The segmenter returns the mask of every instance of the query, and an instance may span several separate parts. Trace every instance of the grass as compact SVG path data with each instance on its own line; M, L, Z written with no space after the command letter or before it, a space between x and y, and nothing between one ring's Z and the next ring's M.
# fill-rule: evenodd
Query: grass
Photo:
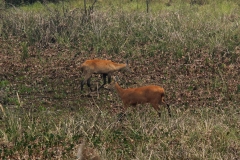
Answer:
M150 1L150 12L146 14L145 1L99 1L94 8L94 12L86 16L83 11L82 2L74 1L55 4L35 4L1 10L0 29L0 63L1 67L0 78L0 112L0 159L76 159L77 146L84 141L91 147L98 151L103 159L239 159L240 141L239 97L240 99L239 62L240 53L239 44L239 1L208 1L203 5L191 5L187 2L177 1L168 6L164 5L169 1ZM79 89L82 76L76 66L89 58L99 58L110 59L117 62L124 62L128 58L134 73L114 73L120 77L122 87L125 88L153 84L161 85L166 91L166 100L170 104L173 117L169 119L166 108L162 108L162 117L158 119L157 112L149 105L140 105L135 108L129 107L125 121L121 123L116 120L122 104L115 91L103 90L98 92L89 93L87 86L82 94ZM96 75L91 79L94 87L102 81L100 76Z
M122 158L133 159L196 159L218 159L224 157L233 159L239 157L239 129L238 131L239 116L236 112L237 108L232 108L227 111L206 108L180 110L175 108L173 119L165 116L161 119L157 118L153 110L145 109L146 112L131 112L127 117L128 120L122 124L116 122L116 117L108 111L101 111L96 108L79 108L73 112L68 109L53 111L48 109L44 110L38 110L34 112L25 111L22 109L14 110L13 108L5 110L7 115L4 119L5 128L1 132L2 146L7 145L8 147L2 148L1 152L2 158L9 158L30 156L28 158L54 158L61 157L64 159L74 158L72 152L74 148L84 136L91 145L98 149L104 159L117 159ZM21 118L12 115L13 110L16 115L21 111Z
M15 23L17 17L21 16L22 12L14 12L15 16L3 22L3 26L11 23L15 24L11 30L6 26L6 30L2 29L2 34L7 36L9 31L13 35L19 34L27 38L27 44L32 45L38 42L43 46L49 43L53 43L58 42L59 44L74 47L80 47L85 51L92 47L97 53L101 52L116 53L127 50L134 52L135 51L145 53L155 54L153 52L158 50L166 52L177 52L181 55L185 48L192 51L200 47L202 48L207 47L212 53L216 48L223 47L227 47L233 50L239 39L239 31L238 27L239 19L238 14L239 6L232 2L223 2L219 4L214 3L202 6L195 6L191 7L187 5L178 5L169 11L162 10L153 12L148 14L143 12L135 12L130 9L114 11L110 8L95 11L91 17L91 21L84 22L86 18L81 9L78 8L70 9L67 4L61 8L53 10L51 6L47 7L35 7L40 8L39 13L33 14L22 6L25 16ZM149 43L151 47L145 48L141 47ZM7 12L3 16L9 17ZM34 6L32 11L37 11ZM42 5L37 2L37 6ZM86 41L86 37L91 37ZM112 12L112 15L107 14ZM139 50L134 49L137 47Z

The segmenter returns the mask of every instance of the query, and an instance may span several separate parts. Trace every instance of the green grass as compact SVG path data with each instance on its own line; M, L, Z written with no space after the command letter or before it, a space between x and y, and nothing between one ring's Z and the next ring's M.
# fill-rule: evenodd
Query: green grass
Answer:
M83 14L82 7L77 5L72 9L71 3L61 3L51 7L51 4L47 7L39 3L33 4L33 7L25 6L21 9L25 12L17 11L13 11L10 19L4 18L2 22L4 27L1 29L2 35L8 37L9 35L25 37L26 45L33 45L38 43L42 46L57 42L62 45L73 47L80 47L84 51L88 51L91 47L98 53L104 52L113 53L118 53L123 51L148 53L153 56L156 51L175 52L180 56L184 53L186 48L189 52L193 52L198 48L206 48L211 52L219 48L234 50L239 40L239 31L238 27L239 19L238 13L239 9L238 5L233 2L224 2L220 3L212 3L205 5L190 6L184 3L175 3L171 10L165 5L162 10L157 10L150 13L139 11L135 12L131 9L120 9L104 8L99 6L90 17ZM24 60L27 56L27 52L22 43ZM9 13L5 13L2 17L9 17ZM123 6L135 6L131 5L123 3ZM149 44L148 48L143 46ZM7 26L11 24L12 28Z
M189 109L181 111L175 109L173 118L168 118L166 113L163 118L157 118L156 113L151 109L146 112L133 112L130 110L126 121L122 124L116 121L116 117L108 112L100 112L96 107L82 110L78 109L73 112L66 108L63 115L63 110L54 111L48 110L38 110L37 114L33 112L20 111L15 111L13 115L9 109L6 110L7 115L3 121L5 125L1 130L1 137L2 143L9 146L1 149L1 153L3 158L13 158L17 156L23 158L28 153L29 158L39 157L45 158L56 157L60 156L64 159L73 158L72 152L75 146L84 138L93 146L98 149L104 159L118 159L122 157L129 159L137 158L144 159L148 158L155 159L192 159L196 158L205 159L211 159L225 157L232 158L236 158L240 156L237 150L240 146L239 131L236 126L239 121L239 114L236 114L236 108L230 109L223 114L218 110L205 108L197 109L193 112ZM62 152L55 152L60 149ZM10 146L10 142L15 142ZM230 126L228 124L237 124Z

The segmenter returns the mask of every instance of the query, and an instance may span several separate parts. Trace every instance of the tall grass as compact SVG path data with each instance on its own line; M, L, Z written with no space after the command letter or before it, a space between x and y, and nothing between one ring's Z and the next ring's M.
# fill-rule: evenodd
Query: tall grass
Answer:
M168 118L167 113L160 119L154 114L154 110L144 109L144 112L129 112L127 119L123 124L116 121L116 116L107 111L101 111L95 108L81 108L73 112L65 108L65 114L62 114L63 110L42 110L38 109L34 112L25 111L20 108L17 110L12 108L6 109L6 116L2 121L5 125L1 127L0 133L1 141L1 146L0 154L3 159L21 158L28 158L32 159L39 158L47 159L51 158L74 159L76 152L76 146L83 141L87 141L88 145L94 147L98 150L103 159L197 159L234 159L239 158L239 149L240 143L238 126L239 118L239 114L236 114L236 108L229 109L224 115L220 111L205 108L193 110L189 109L183 112L178 109L174 112L174 118Z
M82 10L77 8L71 9L66 5L64 10L60 9L54 9L51 7L39 7L39 3L36 8L42 8L40 13L21 9L2 11L1 30L1 37L7 38L10 36L16 36L30 45L38 45L43 46L57 43L74 47L80 47L83 52L93 48L96 53L100 53L104 52L111 53L118 53L123 51L131 53L136 52L149 53L161 51L166 52L175 52L182 54L187 50L193 52L200 47L205 48L211 52L216 48L220 48L232 51L239 41L239 7L234 2L224 2L219 4L213 3L202 6L194 6L190 7L185 4L177 5L170 10L166 7L162 10L147 14L146 12L127 12L123 10L101 9L95 10L91 15L86 15ZM151 44L147 47L145 47L146 44Z

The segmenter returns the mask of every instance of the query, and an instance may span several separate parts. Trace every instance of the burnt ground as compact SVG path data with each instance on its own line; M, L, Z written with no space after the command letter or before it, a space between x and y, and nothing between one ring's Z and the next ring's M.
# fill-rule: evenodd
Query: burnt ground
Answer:
M235 106L239 106L240 102L240 48L236 47L234 51L230 52L225 50L217 49L211 54L206 48L182 54L172 53L165 53L158 51L154 54L136 54L128 58L125 51L118 54L96 53L93 51L82 51L78 48L71 48L58 45L49 46L43 49L36 47L29 47L24 51L20 42L16 39L12 39L7 41L1 39L0 56L1 103L5 107L19 104L17 97L17 93L19 95L21 106L27 109L42 106L50 108L67 108L71 109L92 106L92 100L96 98L95 102L99 105L111 109L115 106L120 106L121 102L116 98L112 97L112 91L106 90L100 90L99 95L95 92L91 93L85 85L85 92L81 94L80 89L81 73L76 67L87 59L96 58L110 59L116 62L125 62L126 58L130 60L132 73L120 72L115 73L120 77L122 83L121 87L133 87L151 84L156 84L162 86L166 91L166 99L171 106L182 108L189 107L193 108L198 107L211 107L220 109ZM92 79L93 86L102 81L100 75L95 75Z

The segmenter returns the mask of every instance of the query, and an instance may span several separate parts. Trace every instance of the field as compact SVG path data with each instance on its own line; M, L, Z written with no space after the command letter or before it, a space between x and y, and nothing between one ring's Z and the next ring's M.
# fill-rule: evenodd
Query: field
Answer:
M240 13L240 4L237 0L227 1L222 0L208 1L200 0L193 4L188 1L150 1L149 10L147 14L145 1L141 0L130 1L98 1L92 7L93 1L87 3L86 12L82 3L77 1L43 4L38 3L17 7L0 9L0 159L76 159L78 147L83 141L97 152L102 159L138 159L142 160L151 159L214 159L235 160L240 159ZM148 104L127 108L125 121L121 122L117 121L122 103L115 90L108 89L108 85L102 90L91 92L85 85L83 93L79 90L83 74L76 68L87 59L95 58L109 59L116 62L123 63L129 60L132 72L116 72L123 88L136 87L152 84L162 86L166 92L166 100L170 105L172 117L168 116L166 107L161 106L162 115L160 119L155 110ZM100 86L103 78L99 75L94 75L91 82L94 87Z

